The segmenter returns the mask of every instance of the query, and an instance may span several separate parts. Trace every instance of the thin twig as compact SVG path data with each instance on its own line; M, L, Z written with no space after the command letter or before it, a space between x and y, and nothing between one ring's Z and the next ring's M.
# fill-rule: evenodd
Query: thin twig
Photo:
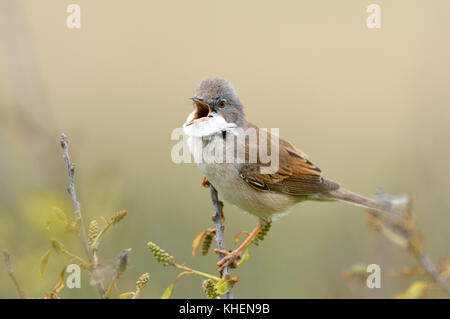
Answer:
M446 279L442 277L438 269L430 257L421 252L413 252L413 253L426 272L437 284L441 286L446 293L450 295L450 286ZM401 197L391 199L390 201L392 209L394 209L394 206L403 206L404 210L403 214L405 214L412 209L412 199L408 196L399 196ZM382 195L379 190L379 197L384 197L384 199L388 199L387 194Z
M377 195L380 202L388 208L384 213L380 220L388 226L388 227L394 225L401 228L397 231L401 230L410 244L413 240L411 232L406 227L402 218L405 218L405 214L410 214L412 206L412 201L410 197L405 195L396 197L390 197L382 190L378 190ZM446 293L450 295L450 284L443 278L438 269L430 257L422 253L421 250L410 249L409 251L413 254L431 279L437 284L441 286ZM396 207L401 208L399 211Z
M89 259L92 264L92 271L94 272L97 268L97 262L92 251L89 246L88 239L82 218L80 204L77 199L74 180L75 166L70 160L68 148L68 143L67 136L62 132L60 139L60 143L63 150L63 158L65 162L68 173L68 177L69 185L67 189L71 197L74 208L74 213L76 217L79 224L80 232L80 237L87 255ZM102 281L99 281L96 286L101 298L105 298L105 290Z
M215 237L217 244L218 250L225 250L224 237L224 226L222 222L222 212L223 204L218 198L217 190L211 184L210 186L211 199L214 207L214 215L212 219L215 224L216 229L216 233ZM229 275L229 266L224 267L222 275L224 276ZM226 299L233 299L233 295L231 291L226 292ZM219 253L219 259L225 258L223 254Z
M446 293L450 295L450 286L448 282L442 277L438 270L436 266L428 256L423 254L417 254L416 256L418 260L424 269L431 278L444 289Z
M7 269L9 275L14 284L17 291L19 295L19 298L24 299L25 297L25 295L18 282L14 274L14 273L10 259L10 255L6 249L3 249L4 262L5 262Z
M176 268L187 272L190 272L199 276L207 279L211 279L217 282L221 279L217 277L203 272L198 271L184 265L180 265L175 263L171 264Z

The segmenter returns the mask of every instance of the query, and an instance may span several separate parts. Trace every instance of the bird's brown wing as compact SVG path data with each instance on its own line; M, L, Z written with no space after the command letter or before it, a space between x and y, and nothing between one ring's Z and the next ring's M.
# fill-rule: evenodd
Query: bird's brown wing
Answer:
M304 153L288 142L279 137L279 170L272 174L267 174L261 173L261 168L270 164L264 164L259 161L255 164L246 164L241 167L240 172L240 176L247 184L256 189L262 191L271 191L300 196L327 192L339 188L339 184L336 183L323 177L320 168L309 161ZM266 132L258 138L258 143L267 143L269 151L272 139L270 132ZM259 132L259 128L249 122L248 126L254 128ZM267 138L261 137L266 135Z

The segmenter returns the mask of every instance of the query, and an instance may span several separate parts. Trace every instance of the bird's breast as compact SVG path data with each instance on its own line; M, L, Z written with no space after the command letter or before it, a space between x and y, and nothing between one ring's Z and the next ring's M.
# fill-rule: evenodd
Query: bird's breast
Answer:
M225 162L213 163L202 161L202 156L213 151L221 142L222 136L217 135L209 138L208 140L193 137L189 137L188 144L193 155L195 161L201 171L212 185L218 190L220 196L228 202L240 208L249 213L265 219L271 219L275 214L279 214L285 212L293 205L301 200L301 198L279 193L258 191L251 187L240 177L237 163L229 163ZM202 145L202 151L199 150L199 145Z

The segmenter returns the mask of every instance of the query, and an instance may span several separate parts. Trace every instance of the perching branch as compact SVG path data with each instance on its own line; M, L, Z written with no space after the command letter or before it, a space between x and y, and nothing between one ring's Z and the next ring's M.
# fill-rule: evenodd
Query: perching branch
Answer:
M67 168L69 185L67 189L71 197L74 209L74 213L78 223L79 223L80 237L87 255L92 265L92 271L95 271L97 268L97 261L89 245L87 236L82 217L81 212L80 204L77 199L74 180L75 166L70 160L68 149L68 143L67 136L62 132L60 139L60 143L63 150L63 158L65 162ZM105 298L105 290L102 281L99 281L96 286L101 298Z
M24 293L19 284L14 274L14 273L10 259L10 255L6 249L3 249L3 251L4 261L9 275L14 284L19 295L19 298L24 299L25 297Z
M216 189L211 184L210 187L211 199L213 204L214 210L213 222L215 223L216 231L215 239L216 239L218 250L225 250L224 237L224 226L222 222L222 214L223 204L218 198L218 194ZM229 275L229 266L224 267L222 275L224 276ZM226 299L233 299L233 295L231 291L226 292ZM225 256L219 252L219 258L221 259Z

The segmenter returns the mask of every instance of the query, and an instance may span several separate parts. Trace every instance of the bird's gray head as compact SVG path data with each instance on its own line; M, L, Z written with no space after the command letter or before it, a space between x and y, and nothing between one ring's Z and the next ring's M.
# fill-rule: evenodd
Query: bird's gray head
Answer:
M195 106L195 110L185 126L194 124L198 124L202 122L216 122L223 121L230 125L245 128L246 122L242 104L239 99L236 92L231 83L224 79L216 77L212 77L202 80L198 87L195 96L191 98L193 101ZM214 123L210 123L209 127Z

